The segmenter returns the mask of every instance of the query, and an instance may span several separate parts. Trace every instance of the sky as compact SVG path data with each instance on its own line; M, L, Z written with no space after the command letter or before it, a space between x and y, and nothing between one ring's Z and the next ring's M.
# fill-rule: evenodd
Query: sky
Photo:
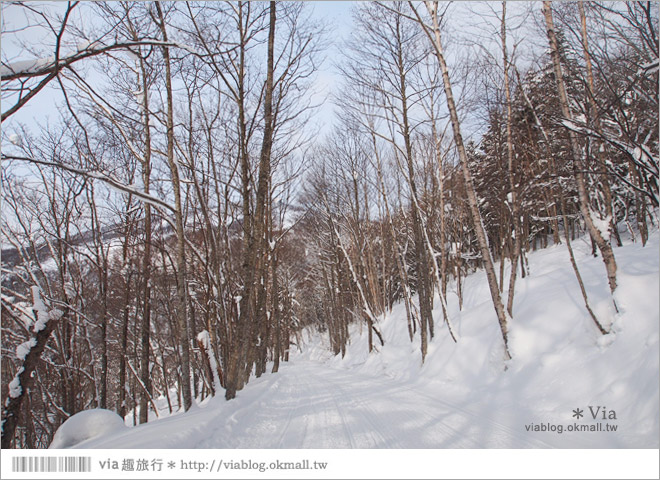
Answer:
M357 2L349 1L309 1L313 17L328 24L328 40L327 58L317 74L317 89L320 93L318 99L327 98L315 117L323 133L328 132L332 125L334 109L329 95L339 84L340 78L333 66L333 61L339 53L341 40L350 34L352 26L351 9ZM2 144L6 145L8 136L14 133L20 123L32 129L58 119L58 105L62 105L63 99L57 82L53 82L43 90L2 125ZM36 57L20 47L13 41L17 35L5 33L14 29L23 27L26 23L22 9L2 3L3 36L2 40L2 59L11 61L28 60ZM33 28L21 34L37 49L41 43L52 41L52 35L40 34ZM64 9L65 2L45 2L56 8ZM9 106L3 105L2 110L6 110Z
M316 76L318 94L315 103L325 100L315 116L321 135L331 132L334 116L334 107L331 96L341 86L341 78L333 64L340 57L342 41L348 38L353 30L352 11L359 2L353 1L307 1L313 17L326 24L328 28L326 58ZM497 41L499 32L497 17L501 10L500 2L483 2L460 2L452 6L450 28L443 41L449 45L448 54L452 63L451 52L457 52L459 56L464 56L466 48L479 49L482 55L487 49L499 56ZM18 122L33 127L58 118L58 106L63 100L56 81L46 88L3 125L3 142L16 130ZM34 54L18 48L12 40L15 35L7 31L25 25L24 9L2 3L3 31L2 46L3 60L25 60L36 58ZM53 34L45 35L36 28L18 34L29 40L30 46L40 50L43 55L49 55L53 41ZM507 16L511 26L522 23L529 23L529 18L521 13L533 5L526 2L515 2L509 7ZM518 30L514 28L510 34L509 44L520 42L522 38L515 38L516 32L529 32L525 29ZM37 5L46 4L63 11L66 2L45 2ZM526 46L534 42L534 38L529 36L523 40ZM81 15L86 10L78 7L75 15ZM461 72L461 62L459 58L456 71ZM453 49L454 44L460 48Z
M328 28L326 58L316 75L316 94L312 103L321 104L309 125L313 130L315 138L331 133L335 120L335 106L331 95L341 89L342 79L334 65L341 55L342 42L351 36L354 26L351 12L361 2L351 1L305 1L312 13L312 17L326 24ZM448 30L442 41L446 44L451 74L458 77L464 74L465 58L470 51L480 56L489 50L495 59L500 57L498 38L499 31L498 18L501 11L501 2L456 2L451 7L451 22L447 24ZM63 105L63 96L56 81L48 86L11 118L2 125L2 144L6 147L9 136L17 132L21 123L33 131L41 130L48 122L55 123L59 115L57 107ZM533 34L533 29L515 29L516 25L533 23L528 13L538 10L538 3L514 2L508 7L507 20L512 28L508 41L512 51L514 43L523 43L525 48L517 49L516 60L523 70L534 61L538 49L530 47L539 40ZM3 23L2 60L27 60L36 56L15 46L11 40L14 34L6 34L7 30L25 24L23 9L2 3ZM45 36L34 29L19 34L28 38L30 45L42 50L42 54L49 55L54 35ZM485 125L480 112L469 110L470 118L464 118L464 135L477 138ZM66 2L44 2L53 8L64 10ZM460 92L460 81L454 84L455 95ZM496 78L499 74L498 69L490 69ZM76 15L81 15L85 10L78 7ZM521 57L531 52L531 58L527 60Z
M317 117L321 130L321 135L330 133L333 124L334 114L334 107L330 95L340 87L341 77L332 64L340 55L342 41L349 37L353 26L351 11L358 2L348 1L314 1L309 2L313 7L314 17L327 22L330 34L328 35L329 41L326 60L318 74L317 83L322 92L322 96L327 98L319 110Z

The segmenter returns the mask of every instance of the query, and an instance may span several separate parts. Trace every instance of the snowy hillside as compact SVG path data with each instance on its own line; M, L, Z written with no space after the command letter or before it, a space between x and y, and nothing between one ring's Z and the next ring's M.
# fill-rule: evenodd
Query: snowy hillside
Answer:
M613 333L601 337L586 312L563 244L529 255L530 275L517 284L516 302L510 330L513 358L505 372L498 328L483 271L466 278L464 309L459 312L455 295L448 297L451 318L459 337L456 345L437 319L443 318L436 301L436 333L425 364L421 366L418 341L409 342L403 306L399 305L379 324L386 343L378 353L367 354L367 335L355 324L350 346L344 359L330 355L324 335L306 331L305 344L277 374L267 374L250 382L233 401L215 398L185 413L137 427L116 430L78 444L80 448L312 448L334 447L377 448L576 448L658 448L659 420L659 303L659 235L655 231L646 247L630 243L616 250L619 286L616 299L621 314L613 315L601 259L589 257L590 248L584 240L575 241L576 254L593 307L603 324L610 325Z

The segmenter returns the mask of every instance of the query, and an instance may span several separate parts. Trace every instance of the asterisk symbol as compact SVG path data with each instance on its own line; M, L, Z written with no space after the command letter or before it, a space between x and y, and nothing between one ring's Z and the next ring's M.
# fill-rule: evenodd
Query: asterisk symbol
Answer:
M169 463L168 461L168 468L170 469L174 469L176 465L174 461L170 461Z
M579 419L583 417L583 410L579 408L577 408L573 410L573 417Z

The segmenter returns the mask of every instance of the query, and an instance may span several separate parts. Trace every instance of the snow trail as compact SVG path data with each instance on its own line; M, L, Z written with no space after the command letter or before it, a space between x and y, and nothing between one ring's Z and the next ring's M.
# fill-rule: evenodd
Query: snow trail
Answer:
M514 357L505 372L498 333L484 272L480 271L465 278L464 310L459 311L455 294L448 295L449 314L455 318L459 341L454 343L441 320L440 306L433 311L439 328L429 346L426 362L421 365L418 343L409 341L404 305L398 305L377 323L386 341L378 352L369 353L367 326L354 323L345 357L333 356L328 347L327 333L306 330L300 351L292 351L290 361L280 364L280 372L252 379L233 401L226 402L221 395L196 405L188 412L83 441L74 448L247 448L251 449L354 448L657 448L660 420L657 407L660 390L658 376L659 306L660 233L653 232L646 247L629 242L617 251L619 287L617 291L618 315L611 312L611 298L600 259L591 257L589 242L583 239L573 245L594 309L612 325L612 333L602 337L586 316L563 244L530 254L531 275L518 281L510 341ZM594 411L616 415L616 419L591 418ZM585 412L584 418L574 418L576 408ZM605 431L608 425L617 431Z
M387 378L376 378L311 362L284 365L279 373L254 381L231 402L213 400L185 415L179 415L78 444L79 448L218 448L475 448L481 447L546 448L548 444L542 440L527 438L522 428L515 431L510 427L442 400L416 387ZM489 432L486 439L470 433L484 429L484 424Z

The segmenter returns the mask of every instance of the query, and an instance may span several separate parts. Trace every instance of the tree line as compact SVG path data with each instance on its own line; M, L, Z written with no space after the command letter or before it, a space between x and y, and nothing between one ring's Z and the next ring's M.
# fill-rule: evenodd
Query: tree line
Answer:
M3 447L45 448L59 425L76 411L107 407L139 424L148 421L157 401L167 402L169 410L189 409L195 399L223 395L231 401L252 377L276 371L293 348L300 348L302 328L313 326L326 335L334 354L345 354L351 323L363 324L369 333L369 352L385 344L378 322L399 302L404 303L410 341L418 343L422 363L432 337L446 334L458 341L448 302L463 303L465 275L484 268L501 340L503 365L510 360L508 329L515 320L516 279L529 275L529 251L565 242L594 335L606 334L616 310L616 250L624 230L643 245L658 221L658 7L653 2L520 4L510 13L505 2L483 4L472 13L492 29L494 49L458 43L455 19L460 7L436 2L363 2L353 7L355 29L335 61L343 83L335 88L336 119L333 130L322 139L309 126L317 107L315 76L322 64L329 33L303 2L70 2L55 12L26 3L14 6L53 37L53 54L31 62L12 62L2 55L3 126L12 125L16 134L3 133L3 233L2 324ZM592 240L593 254L601 258L612 297L612 319L595 315L570 243L584 233ZM59 89L61 118L34 132L8 119L50 88Z

